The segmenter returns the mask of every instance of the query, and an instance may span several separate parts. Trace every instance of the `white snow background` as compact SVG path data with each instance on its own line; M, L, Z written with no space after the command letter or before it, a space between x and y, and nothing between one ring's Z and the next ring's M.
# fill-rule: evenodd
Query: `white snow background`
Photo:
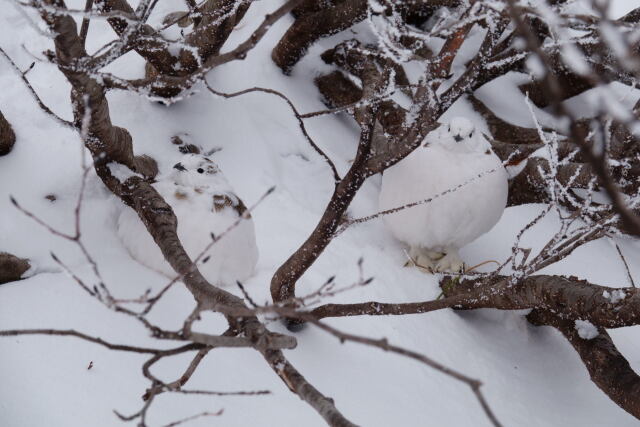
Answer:
M242 199L250 205L270 186L278 189L253 212L260 255L257 273L245 286L257 302L269 301L269 282L275 270L311 232L332 192L331 170L305 141L288 106L276 97L258 92L229 100L216 97L201 88L198 94L168 108L133 94L117 91L108 94L112 121L132 132L136 154L151 154L165 171L181 157L169 139L182 131L206 149L222 148L212 156ZM115 342L149 346L160 345L137 322L108 310L85 294L49 257L52 251L80 276L93 281L88 265L75 246L49 233L11 206L9 194L55 227L72 231L74 208L81 177L79 137L42 112L8 63L0 58L0 108L14 128L18 139L12 154L0 158L0 249L34 260L37 273L29 279L0 286L0 329L37 328L74 329ZM486 310L462 313L444 310L423 315L332 319L327 322L346 331L373 337L387 337L392 343L416 350L483 382L487 400L504 426L633 426L639 422L616 406L593 384L574 350L555 329L529 326L521 314ZM112 410L127 414L139 410L148 383L139 370L146 356L112 351L73 338L26 336L0 339L0 427L83 426L123 426ZM299 347L285 353L292 363L352 421L363 426L481 426L490 425L469 387L411 360L355 344L344 344L311 326L296 335ZM253 397L184 396L165 393L154 402L147 421L158 426L206 410L224 409L223 416L194 420L189 426L321 426L324 421L282 383L254 349L215 349L207 357L189 383L189 388L225 391L269 389L272 395ZM406 260L401 247L378 220L348 230L332 243L298 284L299 295L311 292L333 274L342 286L357 280L357 260L363 256L365 274L376 278L371 285L335 296L334 302L388 301L405 302L433 299L439 294L435 277L402 266ZM318 41L288 78L270 61L270 50L293 19L282 18L244 61L233 62L210 72L207 80L217 90L232 91L258 86L281 90L304 112L324 109L312 78L329 69L317 56L349 33ZM82 236L114 295L134 299L148 288L160 289L167 279L133 261L115 236L115 218L121 203L91 174L82 213ZM575 275L598 284L619 287L628 286L627 276L612 241L598 240L583 247L563 261L546 269L546 273ZM15 6L14 0L0 0L0 44L23 70L51 44ZM518 230L543 208L530 205L507 209L496 228L460 251L467 264L506 259ZM306 121L311 134L344 173L356 150L356 126L345 116L326 116ZM27 76L47 105L70 120L69 86L55 66L38 61ZM510 121L532 125L525 103L513 102L505 94L516 90L513 75L480 89L479 97ZM178 328L194 306L191 294L175 285L153 312L152 320L167 328ZM278 8L280 1L265 0L254 3L226 45L231 47L248 36L264 15ZM616 344L637 372L640 368L640 327L610 330ZM355 217L376 212L379 176L368 179L349 211ZM538 249L555 230L558 221L549 216L524 238L523 245ZM130 53L109 68L125 78L143 76L143 61ZM170 381L180 376L189 360L188 354L155 365L154 373ZM636 280L640 282L640 242L618 239ZM115 36L105 22L91 22L88 47L91 52ZM227 326L222 318L209 313L195 329L219 333ZM165 13L184 8L182 0L163 0L152 17L157 24ZM639 5L640 1L618 0L611 10L616 17ZM460 101L451 112L479 119ZM82 8L84 0L67 1L70 7ZM632 106L640 94L634 92L627 97ZM286 332L278 322L271 329ZM366 24L354 29L366 33ZM44 198L54 193L55 203Z

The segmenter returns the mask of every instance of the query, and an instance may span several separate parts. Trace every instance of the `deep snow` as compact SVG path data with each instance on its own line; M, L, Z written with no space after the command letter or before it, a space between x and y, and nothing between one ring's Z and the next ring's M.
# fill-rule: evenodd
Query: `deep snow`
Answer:
M268 301L268 285L273 272L313 229L333 189L330 170L305 141L286 103L270 95L258 93L228 100L215 97L201 88L200 93L168 108L130 93L109 93L112 120L132 133L136 153L152 155L166 171L180 156L169 138L184 131L206 149L223 148L213 156L240 197L250 205L272 185L277 190L253 212L260 255L256 275L245 284L255 301ZM0 249L33 259L39 273L27 280L0 286L0 328L73 328L119 343L172 346L152 340L136 322L111 312L85 294L49 257L51 250L84 279L95 281L77 248L35 224L10 205L9 194L54 226L70 231L81 174L79 137L42 113L8 63L0 59L0 107L19 137L13 153L0 159ZM335 327L373 337L387 337L393 343L411 348L483 381L489 403L505 426L633 426L638 421L617 407L592 383L572 347L553 329L528 326L521 314L482 310L466 313L445 310L425 315L328 320ZM72 338L21 337L0 339L0 425L13 427L122 425L111 410L127 413L138 411L147 382L139 372L144 356L113 352ZM365 426L414 425L482 426L490 425L468 387L411 360L354 344L343 344L311 326L297 335L298 349L286 352L292 363L352 421ZM257 397L200 397L163 394L150 410L150 425L160 425L204 410L225 409L221 419L199 419L188 425L261 426L321 426L323 420L285 387L254 350L220 349L211 352L188 384L190 388L220 390L271 390L273 395ZM334 297L339 303L374 300L400 302L432 299L440 293L434 277L406 267L402 247L378 220L351 228L334 241L299 283L299 294L311 292L333 274L345 286L357 279L357 260L363 256L365 274L376 278L372 284ZM119 202L91 174L82 214L83 241L87 244L112 292L122 297L137 297L148 288L159 289L167 279L132 260L114 233ZM325 108L311 80L327 68L316 56L342 38L338 35L318 42L288 78L270 62L269 51L292 18L287 17L276 24L247 58L212 71L207 79L215 89L231 91L258 85L284 91L302 112ZM565 260L546 269L549 273L576 275L602 285L628 286L626 274L611 241L599 240L582 247ZM524 206L507 209L497 227L460 251L468 264L507 258L517 231L540 211L541 206ZM13 0L1 0L0 45L25 69L42 50L51 46L13 6ZM346 116L322 117L306 121L311 134L344 173L353 157L356 140L355 126ZM70 118L69 86L54 66L38 62L27 76L46 104L65 118ZM183 287L173 287L151 315L152 320L168 328L177 328L193 307L193 299ZM624 328L610 332L634 369L640 370L640 328ZM365 184L349 211L356 217L375 212L380 179L374 176ZM280 4L270 0L253 3L243 24L226 45L231 46L248 35L263 15ZM559 221L551 215L525 237L523 245L540 249ZM618 239L636 280L640 277L640 242ZM169 381L181 374L189 359L181 356L157 365L154 372ZM142 62L131 53L110 68L127 77L142 75ZM114 36L105 22L91 24L90 45L93 50ZM208 314L196 328L211 333L221 332L226 325L219 315ZM183 5L179 0L160 2L155 20ZM469 107L462 101L453 110L463 115ZM76 0L68 5L81 8L85 2ZM284 332L282 325L272 322L272 329ZM482 92L483 100L492 97L486 87ZM57 196L54 203L44 198L49 193ZM495 103L504 102L504 91ZM356 29L367 33L365 24Z

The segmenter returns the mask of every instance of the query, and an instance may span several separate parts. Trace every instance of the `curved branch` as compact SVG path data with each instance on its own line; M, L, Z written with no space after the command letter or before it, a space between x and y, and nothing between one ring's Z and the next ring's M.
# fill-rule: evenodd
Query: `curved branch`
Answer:
M321 393L300 374L294 367L284 356L281 351L268 350L264 349L261 353L272 369L276 373L289 389L293 393L297 394L300 398L308 403L321 415L328 425L338 427L357 427L352 423L347 419L338 411L332 398L325 396Z
M317 226L303 244L278 268L271 281L271 294L274 302L285 302L295 297L296 283L330 243L351 202L359 189L367 178L383 171L408 155L419 146L426 134L437 126L437 119L456 100L465 93L480 73L483 62L493 51L509 21L501 17L498 24L494 25L485 37L479 51L466 72L446 91L443 97L446 101L436 103L430 81L419 87L416 93L412 109L413 123L406 124L405 115L401 112L391 118L383 119L384 114L392 111L395 104L379 108L375 105L366 105L354 109L354 117L362 128L356 156L350 169L337 186ZM384 58L355 41L348 41L340 44L338 48L325 52L323 58L344 68L361 79L364 99L369 99L384 91L389 82L392 68L387 65ZM440 54L449 55L451 49L455 49L455 44ZM382 127L385 120L387 128Z
M228 99L248 93L255 92L261 92L277 96L285 101L291 109L295 117L304 136L309 144L325 161L331 169L335 183L339 183L340 179L336 166L326 153L318 146L308 133L302 117L290 99L282 93L273 89L257 87L250 88L232 93L226 93L217 91L210 86L208 82L205 79L205 84L209 91L214 94Z
M492 308L504 310L535 309L544 309L573 320L587 320L597 326L608 328L631 326L640 324L640 288L614 288L596 285L574 277L537 275L525 278L513 284L508 277L500 276L466 280L458 283L449 279L442 284L446 298L437 300L409 303L393 303L371 302L348 304L325 304L313 309L310 313L319 319L327 317L342 317L364 315L401 315L426 313L447 308L466 309Z
M535 310L527 316L528 320L535 324L552 326L562 333L575 349L589 373L591 380L614 402L624 410L640 420L640 376L633 370L625 357L619 352L609 334L602 328L598 328L599 335L591 339L584 339L580 337L573 322L556 316L549 312Z
M285 73L289 73L293 67L306 52L309 47L318 39L346 29L365 18L367 7L367 0L345 0L334 5L321 9L316 12L302 15L292 24L273 50L271 56L273 60Z
M46 106L33 88L23 72L5 51L0 47L0 53L11 65L14 70L18 74L33 97L43 111L52 117L61 124L65 126L73 128L75 127L73 123L62 118L55 113L48 107Z
M331 241L348 207L367 177L363 170L370 152L372 143L374 120L373 113L369 111L369 128L362 131L360 137L358 153L349 171L336 186L330 201L315 229L305 241L278 269L272 278L270 289L273 302L280 302L291 300L295 297L295 286L297 281L315 261Z
M501 427L501 424L487 402L481 390L482 383L478 380L467 376L458 371L452 369L424 355L408 349L391 344L385 339L374 339L351 334L340 331L330 326L325 323L313 320L314 325L336 337L342 341L350 341L378 348L384 351L390 352L415 360L432 368L442 373L468 385L471 389L479 402L486 415L493 425L497 427Z

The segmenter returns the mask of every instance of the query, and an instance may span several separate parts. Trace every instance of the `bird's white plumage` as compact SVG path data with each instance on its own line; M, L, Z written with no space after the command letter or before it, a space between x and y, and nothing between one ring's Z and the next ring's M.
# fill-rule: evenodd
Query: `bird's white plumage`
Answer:
M420 258L437 270L458 269L463 266L457 254L459 249L490 230L499 220L506 205L508 188L506 172L500 160L492 151L489 143L479 132L475 131L473 123L465 118L455 118L428 135L424 144L401 161L384 172L379 200L380 210L391 209L431 198L460 185L466 184L454 191L436 198L431 201L384 216L384 221L396 238L408 244L411 249L410 256Z
M237 196L216 164L207 158L194 154L188 154L168 173L152 185L171 206L178 220L178 235L190 257L194 259L212 242L211 233L218 236L236 222L245 208L243 203ZM199 270L210 283L221 286L232 285L237 281L243 281L254 273L258 257L253 220L249 216L218 240L205 254L211 256L207 262L198 264ZM167 262L137 215L132 209L126 208L120 214L117 225L118 236L133 258L144 265L169 277L177 275Z

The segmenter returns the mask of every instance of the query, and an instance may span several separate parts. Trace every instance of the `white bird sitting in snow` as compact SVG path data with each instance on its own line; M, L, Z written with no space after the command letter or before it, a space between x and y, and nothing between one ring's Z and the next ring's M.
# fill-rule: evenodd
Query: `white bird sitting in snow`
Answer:
M218 236L230 227L240 218L245 215L239 223L210 247L203 258L210 256L207 262L198 264L199 270L210 283L221 286L234 284L251 276L254 272L258 256L253 222L242 201L233 191L228 182L216 164L208 158L195 154L186 154L167 176L152 185L172 208L178 220L177 233L186 251L193 260L203 252L212 242L211 234ZM169 277L177 275L166 261L140 219L132 209L124 209L118 219L118 236L133 258L142 264Z
M384 216L384 221L395 237L409 245L409 256L417 265L436 271L463 271L464 264L458 253L459 249L490 230L499 220L506 206L508 188L506 172L500 160L493 152L489 143L474 127L473 123L465 118L453 118L448 125L443 125L428 135L423 146L418 148L405 158L384 172L379 200L380 210L387 210L436 197L432 200ZM445 195L437 195L452 189Z

